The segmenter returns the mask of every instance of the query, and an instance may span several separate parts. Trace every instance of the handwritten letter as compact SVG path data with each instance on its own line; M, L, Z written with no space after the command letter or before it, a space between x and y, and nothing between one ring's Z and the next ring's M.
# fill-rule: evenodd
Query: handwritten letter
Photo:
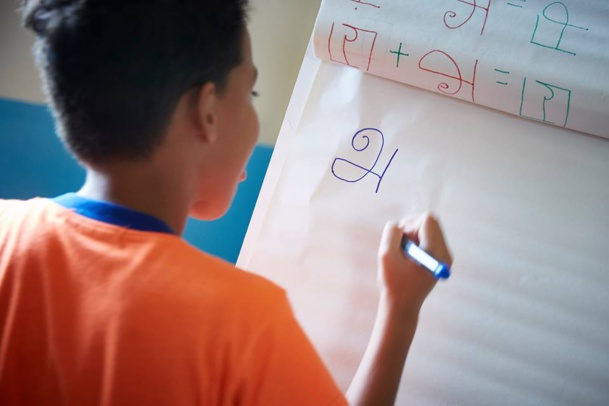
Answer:
M375 176L378 180L375 191L377 194L384 176L386 172L398 151L397 148L393 153L387 164L381 173L374 171L384 150L384 135L380 130L373 128L364 128L356 133L352 138L351 145L356 154L353 154L353 158L346 159L340 157L335 159L332 165L332 174L339 180L350 183L356 183L361 181L370 175Z
M359 68L368 71L372 60L375 45L378 33L375 31L358 28L348 24L332 24L330 35L328 41L328 52L330 60L343 64ZM340 39L341 49L337 51L333 44L333 36L338 35Z

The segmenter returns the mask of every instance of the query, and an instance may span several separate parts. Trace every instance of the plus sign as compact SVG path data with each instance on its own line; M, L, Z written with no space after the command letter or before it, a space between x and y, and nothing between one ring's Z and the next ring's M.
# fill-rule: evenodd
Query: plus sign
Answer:
M389 52L397 55L397 58L396 67L399 68L400 57L403 56L409 56L409 54L403 53L401 52L402 48L402 44L400 41L399 48L397 51L391 51Z

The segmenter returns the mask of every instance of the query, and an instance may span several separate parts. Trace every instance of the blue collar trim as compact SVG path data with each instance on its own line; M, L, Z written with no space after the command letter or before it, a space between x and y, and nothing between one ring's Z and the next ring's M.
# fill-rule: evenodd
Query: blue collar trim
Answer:
M85 198L74 193L70 193L51 199L56 203L81 215L95 220L127 228L142 231L175 234L168 225L156 217L112 203Z

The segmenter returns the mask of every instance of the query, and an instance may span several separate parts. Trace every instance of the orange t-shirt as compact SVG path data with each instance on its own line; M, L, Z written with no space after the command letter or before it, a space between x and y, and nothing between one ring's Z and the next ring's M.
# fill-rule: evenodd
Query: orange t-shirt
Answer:
M175 235L130 229L84 217L47 199L34 199L27 201L0 201L0 404L89 405L323 405L347 404L344 397L295 319L284 291L270 282L197 250Z

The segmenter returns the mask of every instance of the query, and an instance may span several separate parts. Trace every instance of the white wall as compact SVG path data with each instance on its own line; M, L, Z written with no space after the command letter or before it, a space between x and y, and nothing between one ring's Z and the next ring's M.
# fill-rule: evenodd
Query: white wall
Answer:
M322 0L251 0L252 7L251 22L250 26L254 52L254 59L260 73L257 89L261 96L256 100L256 106L261 122L261 142L269 144L275 143L305 52L308 41Z
M251 11L250 28L254 49L254 59L259 71L259 80L256 89L261 95L255 102L261 121L261 131L260 142L266 144L274 144L276 140L291 93L299 69L321 0L251 0ZM20 15L16 10L19 3L15 0L0 0L0 97L39 103L44 102L37 73L33 63L30 50L34 38L31 33L20 27Z
M9 98L39 103L43 102L43 97L39 82L38 75L31 56L31 46L34 40L34 35L20 26L21 18L17 10L19 2L15 0L0 0L0 97Z

